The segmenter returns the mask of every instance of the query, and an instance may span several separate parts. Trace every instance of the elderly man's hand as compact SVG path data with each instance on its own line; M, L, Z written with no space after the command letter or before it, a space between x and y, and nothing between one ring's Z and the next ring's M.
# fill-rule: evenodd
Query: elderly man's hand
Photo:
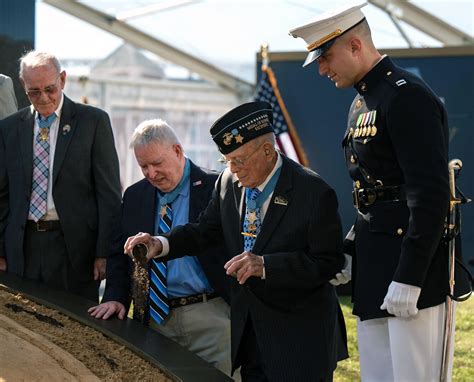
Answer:
M93 272L94 280L101 280L105 279L106 271L106 258L96 258L94 262L93 268Z
M237 278L237 280L240 284L244 284L249 277L253 276L261 278L263 275L264 264L262 256L258 256L250 252L245 251L241 254L234 257L225 264L224 267L226 270L227 275L231 275Z
M6 258L4 257L0 257L0 271L7 271L7 265Z
M345 264L341 272L337 273L336 274L334 278L329 281L332 285L336 286L348 283L351 279L352 267L352 258L349 254L344 254L345 258Z
M125 307L122 303L115 301L109 301L90 308L88 309L88 313L93 317L100 319L101 318L105 320L116 314L119 319L124 320L126 312Z
M140 232L134 236L129 237L126 241L124 247L124 253L129 255L129 256L133 257L132 253L133 247L140 243L146 245L148 249L147 257L147 261L148 261L162 253L163 247L161 242L158 238L151 235L147 233Z

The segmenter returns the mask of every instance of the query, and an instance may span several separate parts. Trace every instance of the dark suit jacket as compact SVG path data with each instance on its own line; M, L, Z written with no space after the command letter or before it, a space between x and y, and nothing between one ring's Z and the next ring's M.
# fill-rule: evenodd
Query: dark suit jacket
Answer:
M335 192L315 173L284 157L282 170L253 250L255 254L265 256L266 281L253 277L241 286L232 278L231 293L232 359L234 368L239 366L236 357L246 323L251 319L264 363L268 368L268 378L272 381L315 381L325 377L336 365L338 354L345 353L345 349L338 348L337 341L343 322L339 321L340 311L334 288L328 282L343 265L341 225L337 210L338 203ZM219 177L211 202L201 217L199 223L177 227L168 234L170 246L169 257L174 258L206 247L217 238L224 238L231 257L243 253L242 214L245 193L236 178L227 170Z
M56 145L54 161L52 193L66 243L67 252L73 267L79 276L85 281L92 279L93 262L96 257L107 257L110 252L112 222L118 218L120 211L120 190L119 167L110 121L107 113L97 108L76 103L64 97ZM33 130L35 113L32 107L27 107L8 117L0 122L0 256L7 256L8 271L22 276L24 271L23 241L30 200L33 162Z
M141 232L153 233L155 229L156 197L157 189L144 179L127 188L123 197L121 223L117 237L114 256L109 259L107 266L107 277L106 288L103 301L119 301L128 306L130 299L130 281L131 259L123 254L123 246L127 238ZM229 277L225 274L224 265L227 259L225 246L221 242L197 255L198 259L201 264L210 284L219 295L229 302ZM191 162L190 183L189 222L196 222L200 213L205 209L210 199L218 174L200 168Z

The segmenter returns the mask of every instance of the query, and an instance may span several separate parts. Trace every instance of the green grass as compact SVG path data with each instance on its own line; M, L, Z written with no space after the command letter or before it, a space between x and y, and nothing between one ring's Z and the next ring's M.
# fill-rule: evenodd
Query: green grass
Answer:
M456 322L455 349L453 372L453 382L469 382L474 381L474 296L467 301L457 305ZM351 382L360 380L359 356L357 347L356 320L351 311L352 309L349 297L341 297L340 300L346 323L348 338L348 343L350 358L339 363L334 376L334 382Z

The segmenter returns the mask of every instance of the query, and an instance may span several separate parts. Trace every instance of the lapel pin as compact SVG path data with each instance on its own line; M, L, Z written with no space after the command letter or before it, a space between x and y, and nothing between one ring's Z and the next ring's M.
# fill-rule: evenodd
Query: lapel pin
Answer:
M276 196L274 199L274 203L277 204L285 206L288 205L288 201L284 198L280 196Z
M71 126L69 124L65 124L67 125L63 126L62 130L62 134L65 135L69 133L71 129Z
M202 184L202 181L200 180L196 180L198 181L195 181L191 184L194 186L198 186Z

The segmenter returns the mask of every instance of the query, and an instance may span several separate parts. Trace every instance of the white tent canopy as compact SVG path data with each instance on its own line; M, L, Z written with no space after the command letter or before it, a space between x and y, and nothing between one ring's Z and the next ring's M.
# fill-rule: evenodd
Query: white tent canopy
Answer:
M42 0L49 6L38 2L37 31L39 43L48 35L42 28L56 23L51 21L51 15L47 21L42 19L44 14L59 15L64 23L65 12L75 16L69 16L71 28L61 28L60 33L71 41L75 51L70 51L69 44L62 47L62 54L69 58L89 53L104 41L101 51L104 57L125 40L196 72L205 79L212 80L238 92L244 91L255 79L255 55L261 43L268 43L271 51L304 51L304 42L290 37L287 30L312 18L317 14L332 7L347 3L347 0L315 1L299 0L193 0L136 1L126 0L77 1L69 0ZM473 44L474 24L474 4L471 0L433 1L421 0L408 2L403 0L371 0L364 10L373 30L375 45L380 48L438 47ZM81 38L77 28L92 28L90 24L108 32L95 30L93 41ZM52 6L60 10L52 11Z

